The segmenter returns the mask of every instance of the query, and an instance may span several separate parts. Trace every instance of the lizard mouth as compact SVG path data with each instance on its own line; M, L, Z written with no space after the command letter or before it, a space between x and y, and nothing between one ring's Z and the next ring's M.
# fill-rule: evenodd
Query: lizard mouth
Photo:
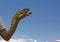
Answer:
M33 13L30 11L29 10L26 14L27 16Z
M29 10L31 9L25 9L25 15L29 15L33 13Z

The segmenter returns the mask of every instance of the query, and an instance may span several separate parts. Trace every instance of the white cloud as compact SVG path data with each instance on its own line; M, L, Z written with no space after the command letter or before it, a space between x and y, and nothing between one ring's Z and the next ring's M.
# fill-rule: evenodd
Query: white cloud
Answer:
M37 40L34 40L34 42L37 42Z
M37 42L37 40L31 39L12 39L8 42ZM1 42L5 42L7 41L1 40L0 41Z
M55 42L60 42L60 40L55 40Z
M46 42L48 42L47 39Z

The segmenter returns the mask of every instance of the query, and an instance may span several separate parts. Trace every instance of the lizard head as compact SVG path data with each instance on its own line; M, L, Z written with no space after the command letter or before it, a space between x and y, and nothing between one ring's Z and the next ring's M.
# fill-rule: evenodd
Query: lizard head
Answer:
M31 13L30 9L26 8L24 9L22 10L24 10L23 14L27 15L27 16L31 14L32 12Z
M22 18L31 14L33 13L29 10L31 9L26 8L24 9L23 10L19 12L19 17Z
M16 22L17 21L18 21L27 16L31 14L32 12L31 13L30 9L26 8L24 9L19 11L13 16L11 25L13 26Z

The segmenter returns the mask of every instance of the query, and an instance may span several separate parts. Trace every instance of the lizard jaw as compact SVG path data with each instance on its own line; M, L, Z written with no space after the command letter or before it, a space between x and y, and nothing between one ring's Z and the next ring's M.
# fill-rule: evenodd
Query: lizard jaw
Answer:
M29 15L33 13L30 11L29 10L26 14L27 17Z

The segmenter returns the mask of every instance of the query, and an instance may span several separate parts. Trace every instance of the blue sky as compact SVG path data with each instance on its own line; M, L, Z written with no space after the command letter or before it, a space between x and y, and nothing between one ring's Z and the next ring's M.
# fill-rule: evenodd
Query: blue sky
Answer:
M60 0L0 0L0 15L3 19L7 30L8 29L9 29L11 21L12 16L18 11L25 8L29 8L32 12L32 15L29 16L21 20L17 28L17 29L12 38L31 38L35 39L39 42L45 42L45 40L47 40L51 42L54 40L60 39ZM0 36L0 38L1 38L1 37Z

